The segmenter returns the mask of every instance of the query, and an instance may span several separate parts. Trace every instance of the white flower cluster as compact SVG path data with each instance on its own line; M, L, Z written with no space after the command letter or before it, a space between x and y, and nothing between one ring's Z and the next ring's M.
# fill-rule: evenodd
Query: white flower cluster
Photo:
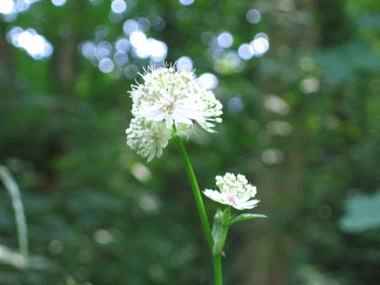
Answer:
M239 174L236 176L230 173L226 173L225 176L216 176L216 184L220 190L220 192L216 190L205 189L204 194L209 198L215 201L223 204L230 205L239 210L250 209L256 206L259 200L249 200L256 196L256 187L248 183L247 178L243 175Z
M130 127L126 130L127 136L127 144L139 154L143 157L147 157L150 162L157 154L157 157L161 156L163 150L167 145L170 138L178 131L183 132L192 129L194 123L198 123L202 128L211 133L216 132L211 128L215 127L214 122L221 122L222 104L217 100L212 92L204 89L197 82L193 72L189 71L185 71L177 72L173 67L165 68L149 69L142 77L145 83L132 86L131 96L133 102L132 113L135 117L131 122Z

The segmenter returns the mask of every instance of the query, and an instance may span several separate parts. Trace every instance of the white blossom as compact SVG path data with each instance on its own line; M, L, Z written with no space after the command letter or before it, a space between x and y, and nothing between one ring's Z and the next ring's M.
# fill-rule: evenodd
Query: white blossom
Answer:
M174 124L177 129L181 123L189 128L196 122L208 132L215 132L212 128L214 126L213 122L222 122L219 117L222 113L222 104L217 100L212 92L200 87L195 78L193 72L187 71L176 72L173 67L168 68L164 67L159 69L152 69L143 76L144 83L133 87L133 89L130 93L133 101L132 112L133 116L144 118L150 121L164 121L168 129L172 129Z
M127 138L127 145L128 145L137 152L137 154L143 157L148 157L148 162L152 160L155 156L159 157L163 154L163 150L167 145L169 140L172 136L171 131L166 128L165 123L161 122L148 121L142 118L134 118L131 120L130 127L126 130Z
M259 200L249 200L256 196L256 187L248 183L247 178L243 175L239 174L236 176L230 173L226 173L225 176L216 176L216 184L220 190L215 190L207 189L203 192L207 197L219 203L229 205L239 210L250 209L256 206Z
M174 136L187 137L186 132L192 128L194 123L197 123L207 131L213 133L214 122L221 122L222 104L217 100L212 92L201 87L197 82L193 72L187 71L178 72L172 67L165 67L157 69L150 68L144 75L141 75L144 83L132 86L131 96L133 101L132 108L132 115L136 117L131 120L130 127L126 130L127 136L127 144L139 154L143 157L148 157L149 162L156 156L158 157L162 155L163 150L167 145L169 140Z

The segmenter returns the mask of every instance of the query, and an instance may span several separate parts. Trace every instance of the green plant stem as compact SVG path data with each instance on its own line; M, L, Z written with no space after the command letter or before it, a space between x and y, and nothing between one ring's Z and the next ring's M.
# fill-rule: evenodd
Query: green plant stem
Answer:
M188 175L195 199L202 224L207 240L211 253L213 250L213 240L210 227L207 216L202 199L201 195L195 175L189 159L180 137L176 136L174 139L182 158Z
M222 273L221 258L221 254L214 254L213 257L214 272L215 280L215 284L218 285L222 285Z
M214 245L211 229L208 220L199 188L194 172L187 154L182 142L181 138L177 136L174 139L182 158L188 175L193 192L202 224L207 240L213 259L214 274L215 280L215 285L222 285L222 275L221 258L221 254L213 254L213 243Z

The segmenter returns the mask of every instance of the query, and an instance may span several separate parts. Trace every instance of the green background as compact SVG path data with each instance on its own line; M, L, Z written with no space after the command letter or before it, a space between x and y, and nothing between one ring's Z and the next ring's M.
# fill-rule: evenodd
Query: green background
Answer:
M185 144L201 188L214 188L214 177L228 172L243 173L258 189L259 206L250 212L265 214L268 218L235 224L229 232L223 262L225 284L237 285L318 284L380 284L380 255L379 218L380 198L374 194L380 187L380 3L374 0L295 1L287 0L249 1L243 0L197 0L187 7L176 0L127 0L127 11L117 16L111 14L111 1L69 0L58 8L48 0L33 2L29 8L12 19L0 14L0 162L12 172L21 189L28 224L31 255L40 258L41 269L20 269L0 263L0 285L29 284L129 284L213 284L212 263L185 171L175 145L171 142L162 156L148 164L126 146L125 131L131 118L131 100L127 92L135 81L116 69L109 73L101 73L95 59L89 60L82 55L81 48L86 41L114 43L120 37L129 38L122 32L125 20L151 19L151 26L146 35L166 43L168 50L166 61L174 62L184 55L193 60L197 75L210 72L218 77L218 85L213 91L224 106L223 123L217 126L215 135L202 133ZM50 57L36 61L23 50L12 45L7 35L13 27L32 28L49 41L55 49ZM2 185L0 190L0 244L17 250L17 235L9 196ZM246 61L235 56L240 44L251 42L257 33L268 34L270 47L267 53ZM233 46L220 50L214 39L225 30L233 36ZM141 73L149 63L149 59L136 58L128 51L128 65L135 65ZM247 22L246 15L251 8L261 12L261 20L255 24ZM211 221L217 205L209 199L205 204ZM153 25L158 16L164 21L165 26ZM228 54L234 54L237 65Z

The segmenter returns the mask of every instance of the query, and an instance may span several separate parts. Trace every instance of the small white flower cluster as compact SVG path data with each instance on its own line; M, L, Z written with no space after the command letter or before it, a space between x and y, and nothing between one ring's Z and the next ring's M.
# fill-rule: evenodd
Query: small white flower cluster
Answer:
M239 210L250 209L256 206L259 200L249 200L256 196L256 187L248 183L247 178L243 175L239 174L236 176L230 173L226 173L225 176L216 176L216 184L220 190L220 192L216 190L205 189L204 194L209 198L215 201L223 204L230 205Z
M157 157L161 156L163 150L167 145L169 139L177 132L182 132L192 129L195 122L208 132L213 133L214 122L221 122L222 104L217 100L212 92L200 87L192 71L183 71L179 72L175 71L174 67L155 69L149 69L142 77L145 83L132 86L131 96L133 101L132 114L136 117L132 119L130 126L126 131L127 137L127 144L139 154L143 157L147 157L150 162L157 154Z

